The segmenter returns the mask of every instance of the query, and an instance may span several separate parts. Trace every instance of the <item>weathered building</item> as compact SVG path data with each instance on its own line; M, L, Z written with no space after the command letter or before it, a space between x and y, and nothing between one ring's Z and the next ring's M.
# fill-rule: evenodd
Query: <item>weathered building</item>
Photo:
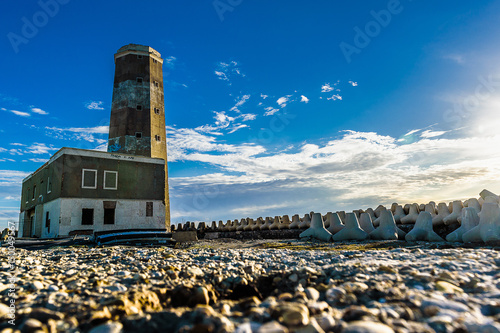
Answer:
M158 52L147 46L131 44L119 49L115 56L115 74L108 146L108 152L63 148L53 155L51 159L23 181L19 230L19 236L41 238L64 236L77 232L88 232L130 229L168 229L170 225L167 156L162 67L163 60Z

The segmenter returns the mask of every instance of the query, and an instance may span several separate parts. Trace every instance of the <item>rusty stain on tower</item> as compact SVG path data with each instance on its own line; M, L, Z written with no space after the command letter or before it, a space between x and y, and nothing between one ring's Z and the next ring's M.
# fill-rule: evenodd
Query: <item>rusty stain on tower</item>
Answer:
M167 229L170 225L170 219L166 136L163 79L163 74L162 70L163 60L160 53L150 47L136 44L130 44L120 48L114 57L115 61L115 72L108 145L108 152L120 153L165 159L165 222Z

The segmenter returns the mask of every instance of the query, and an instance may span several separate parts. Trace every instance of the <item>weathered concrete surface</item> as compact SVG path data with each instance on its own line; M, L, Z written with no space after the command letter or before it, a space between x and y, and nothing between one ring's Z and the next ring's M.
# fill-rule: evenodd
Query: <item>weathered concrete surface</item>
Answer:
M173 233L172 238L176 241L181 243L183 242L187 242L198 241L197 232L195 231L178 231Z

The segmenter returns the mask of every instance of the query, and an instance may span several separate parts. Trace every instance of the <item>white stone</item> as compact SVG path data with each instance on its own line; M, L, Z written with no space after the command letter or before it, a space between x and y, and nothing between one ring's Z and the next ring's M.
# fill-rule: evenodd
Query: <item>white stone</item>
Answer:
M433 231L432 217L430 213L426 212L421 212L418 217L413 228L405 237L406 241L428 241L432 242L437 241L444 241L438 234Z
M310 227L299 235L300 238L311 237L324 241L331 241L332 235L329 231L325 229L321 214L319 213L314 213L313 216Z
M366 232L360 228L358 220L354 212L352 213L347 213L345 221L345 227L333 236L333 240L337 241L350 240L364 240L369 237Z
M463 240L462 238L465 233L469 231L475 227L479 224L479 217L477 212L474 207L467 207L462 210L461 219L461 226L457 229L451 233L446 236L446 240L450 242L462 242Z

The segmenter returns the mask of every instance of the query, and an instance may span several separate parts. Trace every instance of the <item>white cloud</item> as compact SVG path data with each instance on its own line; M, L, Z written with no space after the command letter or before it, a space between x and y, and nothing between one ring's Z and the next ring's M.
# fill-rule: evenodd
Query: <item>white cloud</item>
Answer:
M23 155L23 151L20 149L10 149L9 152L10 155Z
M262 94L261 92L260 96L263 100L264 99L268 98L268 95Z
M19 196L10 196L10 195L6 197L3 199L8 200L18 201L22 198Z
M349 85L350 84L354 87L358 86L358 83L353 81L349 81Z
M34 113L42 115L48 115L49 113L39 108L32 107L31 110Z
M269 116L273 115L281 110L271 107L267 107L265 108L266 112L265 111L264 116Z
M215 75L221 80L228 82L229 85L231 85L231 78L234 77L245 77L245 74L243 74L239 67L239 65L236 61L232 61L227 63L225 62L219 62L215 71Z
M342 100L342 96L339 95L339 94L336 94L332 95L333 96L327 98L327 100Z
M83 140L88 142L102 144L108 141L95 136L99 136L108 134L109 130L109 126L101 126L82 128L75 127L71 128L66 128L50 127L46 126L45 131L46 135L57 139L77 141Z
M285 107L290 100L291 95L287 95L282 97L281 97L276 101L282 108Z
M3 152L9 151L7 149L0 147L0 153Z
M175 65L177 58L173 56L169 56L164 59L164 65L169 68L172 69L176 66Z
M31 115L29 113L15 110L10 110L10 112L16 115L23 117L30 117Z
M447 131L439 131L425 130L427 131L423 131L420 136L423 138L431 138L441 136L449 132Z
M230 134L235 132L240 129L245 128L246 128L249 126L245 124L235 124L230 130L228 133Z
M103 105L102 107L103 101L92 101L86 104L86 108L90 110L104 110L104 109Z
M32 158L30 159L29 160L36 163L45 163L49 160L48 159L38 158Z
M230 111L239 112L240 112L239 107L243 105L251 96L249 95L246 95L242 96L230 110Z
M308 103L309 101L309 100L306 96L302 95L301 96L301 102Z
M257 116L256 114L241 114L242 120L243 121L248 121L255 120Z
M458 54L454 53L456 54L448 54L443 56L443 59L450 60L456 63L461 65L465 63L465 59L464 55Z
M10 143L10 145L17 146L26 146L24 144L18 143Z
M44 143L35 143L30 146L26 148L25 152L27 153L36 154L51 154L51 152L59 150L59 148L54 148L52 145L48 146Z

